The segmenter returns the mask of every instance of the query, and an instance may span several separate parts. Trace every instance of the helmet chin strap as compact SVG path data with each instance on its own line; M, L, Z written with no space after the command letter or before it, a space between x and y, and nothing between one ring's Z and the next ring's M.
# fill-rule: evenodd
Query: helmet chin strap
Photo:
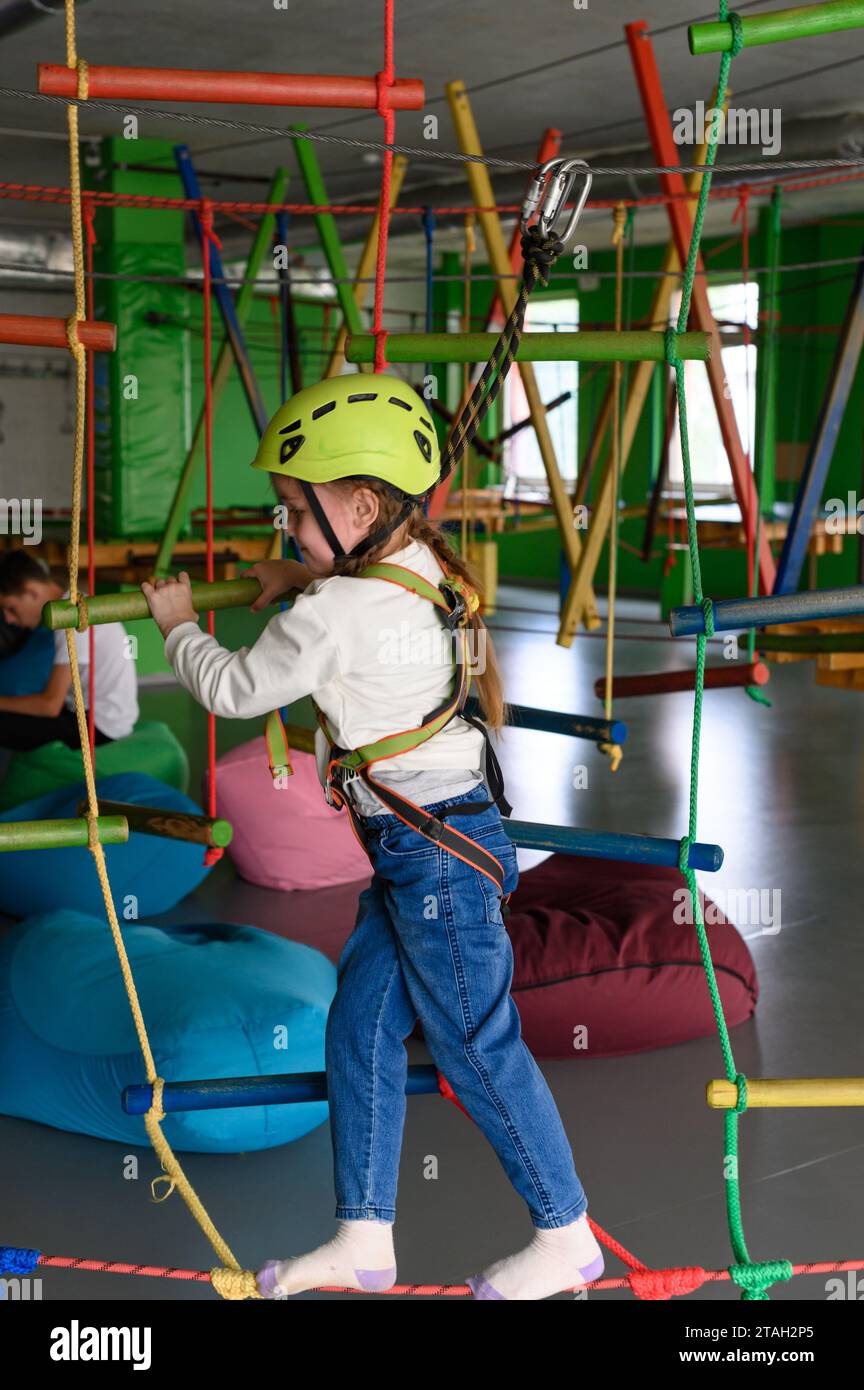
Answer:
M417 505L417 500L406 495L400 511L392 522L380 528L354 546L350 552L345 552L311 483L303 480L298 480L323 535L332 552L335 559L359 557L381 543L408 517Z

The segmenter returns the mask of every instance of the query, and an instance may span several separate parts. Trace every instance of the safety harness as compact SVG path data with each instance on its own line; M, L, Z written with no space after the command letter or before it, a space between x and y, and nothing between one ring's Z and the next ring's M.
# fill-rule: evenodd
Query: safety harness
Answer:
M501 771L484 723L463 711L469 694L471 676L468 648L469 615L479 606L478 596L461 578L448 572L438 586L406 567L380 562L365 567L356 577L383 579L432 601L447 631L460 634L454 646L454 685L448 697L418 727L393 734L351 751L338 747L323 712L313 699L316 716L330 747L324 796L330 806L347 809L355 836L368 854L359 816L346 789L359 778L370 788L392 813L429 840L468 863L492 880L501 896L506 872L498 859L467 836L445 824L443 817L478 813L495 804L506 818L513 811L506 799ZM486 775L493 800L453 807L437 817L373 778L369 770L372 764L408 752L439 733L456 715L480 730L486 742ZM267 717L266 736L270 769L273 778L292 773L287 736L279 710Z

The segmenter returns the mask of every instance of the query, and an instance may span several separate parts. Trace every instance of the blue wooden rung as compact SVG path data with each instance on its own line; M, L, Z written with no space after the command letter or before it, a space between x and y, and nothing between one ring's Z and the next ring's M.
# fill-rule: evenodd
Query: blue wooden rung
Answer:
M502 825L513 842L518 847L550 851L579 856L678 868L680 855L679 841L642 835L599 831L504 819ZM714 872L720 869L724 856L721 846L709 843L693 842L689 849L688 868L699 871Z
M510 705L512 717L511 726L581 738L599 743L608 742L621 744L627 740L627 725L621 721L605 719L519 705ZM482 717L481 705L475 696L471 696L466 703L466 713Z
M790 622L803 622L864 614L864 585L845 588L715 601L712 606L714 632L734 631ZM693 605L671 609L669 624L673 637L705 634L705 616L702 606Z
M162 1095L162 1108L165 1114L182 1111L223 1109L265 1105L327 1101L326 1071L258 1077L249 1077L164 1083ZM439 1093L438 1070L433 1064L409 1066L407 1075L406 1095ZM127 1086L122 1093L122 1108L126 1114L143 1116L152 1106L152 1086L148 1084Z

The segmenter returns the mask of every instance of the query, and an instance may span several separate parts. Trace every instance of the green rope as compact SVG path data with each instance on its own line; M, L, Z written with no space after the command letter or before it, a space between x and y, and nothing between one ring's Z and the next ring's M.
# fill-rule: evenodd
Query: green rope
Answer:
M705 162L707 167L701 185L683 279L681 304L676 328L668 329L665 336L665 356L675 375L683 467L689 550L695 601L704 608L705 632L696 637L696 680L691 757L688 834L680 841L679 866L690 892L697 937L718 1032L726 1078L737 1087L738 1098L735 1108L724 1115L724 1145L727 1219L735 1263L729 1267L730 1276L741 1288L743 1300L768 1299L767 1289L778 1280L791 1277L792 1268L788 1260L757 1264L750 1260L743 1229L738 1176L738 1119L747 1107L747 1078L737 1071L704 924L695 873L689 866L690 847L697 838L698 782L704 684L706 642L714 633L714 604L703 593L694 501L685 386L685 365L677 350L677 338L687 327L703 229L717 148L719 118L724 106L731 60L742 48L743 34L739 17L727 13L727 0L721 0L719 20L731 23L733 34L732 49L721 56L716 99Z

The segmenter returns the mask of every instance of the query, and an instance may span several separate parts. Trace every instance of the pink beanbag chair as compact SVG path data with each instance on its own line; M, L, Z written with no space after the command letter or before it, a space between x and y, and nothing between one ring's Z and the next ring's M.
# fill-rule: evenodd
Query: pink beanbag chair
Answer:
M555 854L523 875L510 901L511 916L506 921L514 952L513 998L519 1010L525 1042L536 1057L555 1058L618 1056L675 1044L716 1033L716 1025L684 880L676 869ZM724 1012L730 1028L747 1020L754 1013L759 991L753 958L738 931L707 898L703 908L708 942Z
M346 811L338 811L327 804L317 773L314 755L292 750L291 757L294 773L283 788L274 783L269 770L265 740L263 736L236 747L218 760L216 777L217 813L233 825L233 838L227 850L240 876L255 884L284 891L326 888L371 877L370 861L356 839ZM209 792L209 775L205 772L203 782L204 805Z

